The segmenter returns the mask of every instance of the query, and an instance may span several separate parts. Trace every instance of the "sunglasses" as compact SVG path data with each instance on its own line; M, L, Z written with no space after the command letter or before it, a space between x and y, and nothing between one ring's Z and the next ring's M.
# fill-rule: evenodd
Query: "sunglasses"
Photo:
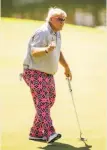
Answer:
M59 20L57 21L63 22L66 20L64 19L59 17L55 19Z

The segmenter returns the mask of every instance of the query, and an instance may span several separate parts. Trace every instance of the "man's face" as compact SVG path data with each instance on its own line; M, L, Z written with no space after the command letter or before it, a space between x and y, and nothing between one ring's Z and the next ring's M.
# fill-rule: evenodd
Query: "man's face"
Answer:
M51 18L51 22L54 27L56 31L62 30L63 27L65 22L65 17L62 15L56 15L58 16L54 16Z

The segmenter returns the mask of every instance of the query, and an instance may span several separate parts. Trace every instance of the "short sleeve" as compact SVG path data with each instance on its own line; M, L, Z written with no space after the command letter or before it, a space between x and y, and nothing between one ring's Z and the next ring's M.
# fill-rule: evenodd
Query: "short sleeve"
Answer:
M42 31L38 30L40 31L36 31L33 37L31 38L30 45L31 50L32 50L37 47L45 47L47 44L46 45L47 41L47 37L46 32Z

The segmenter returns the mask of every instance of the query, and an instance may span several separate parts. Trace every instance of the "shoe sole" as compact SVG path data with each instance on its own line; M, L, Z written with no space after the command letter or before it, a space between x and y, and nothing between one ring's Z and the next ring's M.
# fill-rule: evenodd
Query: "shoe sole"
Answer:
M29 140L41 142L46 142L46 140L42 139L30 139L29 137Z
M52 143L61 138L61 134L58 134L57 137L56 137L47 143Z

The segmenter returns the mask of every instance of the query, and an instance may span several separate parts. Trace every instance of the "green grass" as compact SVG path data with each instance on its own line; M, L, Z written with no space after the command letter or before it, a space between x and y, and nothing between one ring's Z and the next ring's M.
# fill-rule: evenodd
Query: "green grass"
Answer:
M77 138L79 137L79 133L77 125L73 106L71 97L68 88L67 82L63 73L63 69L59 64L59 70L55 76L56 84L56 89L57 93L56 102L52 109L51 114L55 127L58 132L62 133L62 137L54 146L49 146L45 143L33 142L28 140L28 134L34 118L35 111L29 89L22 80L22 82L19 81L19 73L23 70L22 66L24 54L27 47L28 40L29 38L36 28L40 26L44 22L26 20L14 19L8 19L2 18L1 23L1 33L2 37L1 41L0 68L0 90L1 94L0 97L2 101L1 117L2 121L2 150L39 150L40 147L46 150L87 150L89 149L84 147L84 143L79 141ZM74 98L82 129L84 134L88 139L87 144L92 145L91 150L106 150L106 127L105 123L106 115L106 62L106 33L101 30L84 27L80 27L72 25L65 25L65 26L62 32L62 50L66 59L70 66L73 74L72 86L73 90Z

